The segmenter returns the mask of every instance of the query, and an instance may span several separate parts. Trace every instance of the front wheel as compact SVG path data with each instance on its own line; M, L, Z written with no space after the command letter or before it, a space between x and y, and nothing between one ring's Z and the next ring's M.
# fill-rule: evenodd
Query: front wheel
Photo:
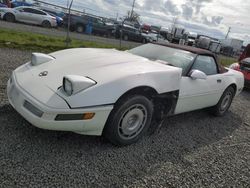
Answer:
M115 145L128 145L134 143L143 136L149 127L151 123L153 112L153 104L149 99L144 96L138 95L129 96L122 99L117 103L111 113L104 130L104 136Z
M211 110L212 113L216 116L222 116L227 112L230 107L235 94L235 91L233 87L231 86L227 88L224 92L216 106L214 106Z

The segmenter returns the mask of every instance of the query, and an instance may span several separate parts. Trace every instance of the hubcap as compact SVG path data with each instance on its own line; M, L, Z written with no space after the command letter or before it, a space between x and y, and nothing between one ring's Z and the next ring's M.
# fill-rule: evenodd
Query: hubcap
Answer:
M81 33L83 32L83 27L79 26L78 25L77 30L80 34Z
M221 104L220 111L224 112L225 111L226 111L229 106L231 101L232 95L230 92L228 92L223 99Z
M131 139L137 136L143 129L146 123L147 117L147 111L145 107L143 105L139 104L136 104L130 107L124 112L119 121L119 131L118 129L119 136L123 138L124 139Z

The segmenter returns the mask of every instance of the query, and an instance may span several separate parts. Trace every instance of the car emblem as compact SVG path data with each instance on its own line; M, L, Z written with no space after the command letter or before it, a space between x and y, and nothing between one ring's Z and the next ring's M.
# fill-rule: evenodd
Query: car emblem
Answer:
M39 76L42 77L47 76L48 75L48 71L44 71L40 73Z

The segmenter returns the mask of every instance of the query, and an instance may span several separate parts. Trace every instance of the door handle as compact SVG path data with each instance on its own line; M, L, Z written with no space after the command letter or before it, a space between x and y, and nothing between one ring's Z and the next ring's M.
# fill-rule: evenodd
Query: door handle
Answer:
M222 81L223 80L219 79L218 78L217 83L221 83Z

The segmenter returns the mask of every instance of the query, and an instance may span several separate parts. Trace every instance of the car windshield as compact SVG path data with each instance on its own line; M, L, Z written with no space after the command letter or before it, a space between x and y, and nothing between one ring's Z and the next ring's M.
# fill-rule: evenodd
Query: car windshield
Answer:
M132 49L128 51L130 53L147 58L154 61L157 61L164 64L169 65L176 67L182 68L183 72L183 74L187 72L190 65L193 61L196 56L196 54L184 50L172 48L160 45L154 44L147 44Z

